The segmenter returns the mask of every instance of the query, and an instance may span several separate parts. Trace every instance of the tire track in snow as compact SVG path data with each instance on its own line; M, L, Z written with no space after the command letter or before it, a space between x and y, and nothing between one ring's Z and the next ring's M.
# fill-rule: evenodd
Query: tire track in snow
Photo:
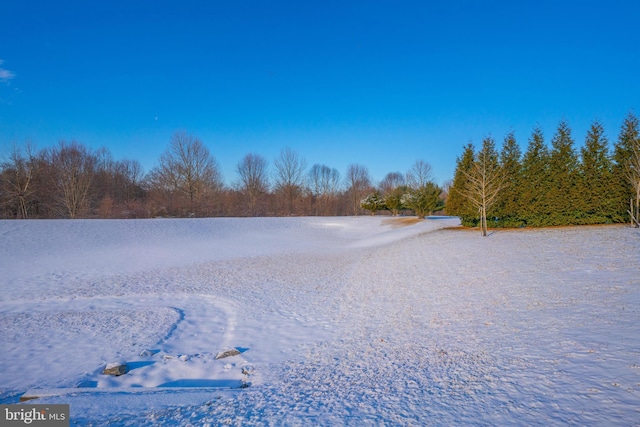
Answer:
M78 383L100 378L100 372L105 363L117 360L136 362L143 360L139 355L144 349L155 349L174 356L180 354L212 354L235 343L236 305L230 301L203 295L148 295L142 296L49 299L29 303L29 310L25 310L23 301L6 302L1 305L0 323L17 322L22 327L32 331L42 331L38 336L23 336L19 334L20 328L7 325L0 334L6 345L5 350L0 355L0 362L24 374L12 381L5 380L3 386L24 391L31 388L64 387L75 387ZM53 369L52 372L67 372L67 376L63 378L52 376L39 364L43 357L36 355L44 349L50 353L49 366L60 364L71 364L72 369ZM14 349L25 348L19 343L21 339L39 340L32 356L15 354ZM83 339L84 334L90 334L90 341L95 345L87 347ZM95 342L103 344L96 349ZM43 325L38 328L29 323Z

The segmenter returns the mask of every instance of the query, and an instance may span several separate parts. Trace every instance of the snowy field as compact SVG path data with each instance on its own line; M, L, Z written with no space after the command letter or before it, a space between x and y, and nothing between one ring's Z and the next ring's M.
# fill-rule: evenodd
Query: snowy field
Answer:
M331 218L190 219L182 220L0 221L0 403L16 403L24 393L42 396L33 403L70 403L73 425L354 425L637 425L640 421L640 232L623 226L498 231L483 240L477 231L460 230L457 218L432 218L407 226L383 217ZM106 364L125 361L130 372L118 377L101 374ZM237 348L239 355L216 360L218 351Z

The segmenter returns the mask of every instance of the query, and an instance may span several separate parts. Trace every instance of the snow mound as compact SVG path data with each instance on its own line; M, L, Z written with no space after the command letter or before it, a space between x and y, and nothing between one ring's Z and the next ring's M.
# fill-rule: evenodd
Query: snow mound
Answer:
M44 289L74 287L77 283L117 274L126 274L253 257L335 250L336 245L354 244L359 247L381 244L419 232L419 226L391 232L383 217L356 217L302 218L240 218L113 220L82 220L0 221L0 235L4 238L0 249L0 263L4 277L3 283L12 294L12 300L24 295L28 299ZM437 222L437 227L459 223L456 217ZM131 284L123 284L123 291ZM372 237L383 236L379 241ZM436 228L435 221L429 228Z

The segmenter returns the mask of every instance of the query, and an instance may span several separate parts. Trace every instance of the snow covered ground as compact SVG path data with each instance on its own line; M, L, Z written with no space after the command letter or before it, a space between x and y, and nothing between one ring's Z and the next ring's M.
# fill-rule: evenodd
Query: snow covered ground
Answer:
M432 218L406 227L382 217L294 218L90 221L0 221L0 403L15 403L25 391L42 396L37 403L70 403L73 425L98 425L634 425L640 418L640 232L623 226L497 231L484 240L475 232L456 228L456 218ZM106 363L126 362L130 372L118 377L102 375ZM240 355L215 360L218 351L236 347Z

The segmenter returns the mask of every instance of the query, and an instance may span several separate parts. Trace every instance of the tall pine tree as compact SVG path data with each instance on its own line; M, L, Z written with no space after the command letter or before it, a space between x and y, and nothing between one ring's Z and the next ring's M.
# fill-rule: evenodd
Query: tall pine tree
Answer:
M463 194L463 191L469 186L467 175L473 167L474 163L475 148L472 143L468 143L464 148L463 153L457 160L452 184L450 189L445 208L447 213L451 215L459 216L463 225L468 226L476 226L478 223L477 210Z
M531 226L536 227L550 225L550 214L548 197L549 177L549 153L545 143L543 134L540 128L536 127L533 131L528 143L527 149L523 157L522 166L519 205L520 218L526 226Z
M571 136L571 129L566 121L561 121L552 140L552 147L549 160L549 173L550 183L548 196L551 218L551 222L556 225L568 225L582 222L584 214L581 208L581 196L579 192L579 161L574 146L574 142Z
M519 227L523 225L523 221L520 217L520 207L522 171L521 159L522 155L520 148L517 143L514 134L511 132L506 135L500 155L500 162L504 178L504 185L498 197L494 211L498 220L494 226L511 227Z
M614 211L611 182L612 182L612 162L608 150L608 142L602 125L597 121L592 124L587 135L585 143L581 150L580 181L581 207L585 215L582 222L590 224L599 223L613 223Z

